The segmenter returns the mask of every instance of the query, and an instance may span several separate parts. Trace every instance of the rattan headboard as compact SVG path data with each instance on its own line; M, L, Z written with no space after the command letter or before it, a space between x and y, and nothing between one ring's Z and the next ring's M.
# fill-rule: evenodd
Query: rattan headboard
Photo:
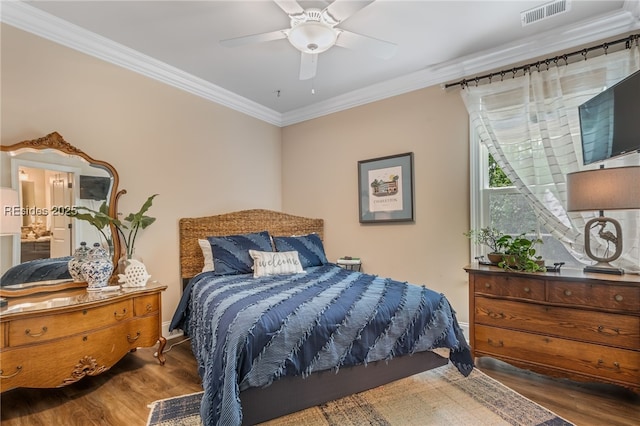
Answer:
M267 231L273 236L305 235L316 232L323 239L323 220L301 217L280 212L260 209L253 209L212 216L197 218L183 218L179 220L180 258L181 276L183 280L190 278L201 272L204 262L203 256L197 240L209 236L219 236L239 234L254 232Z

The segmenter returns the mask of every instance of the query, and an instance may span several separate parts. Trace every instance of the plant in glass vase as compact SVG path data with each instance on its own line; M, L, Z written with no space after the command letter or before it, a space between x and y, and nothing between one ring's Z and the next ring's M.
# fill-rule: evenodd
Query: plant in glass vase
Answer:
M113 239L104 230L110 225L112 218L109 216L107 203L103 202L98 211L93 210L86 207L79 206L67 213L68 216L81 220L87 221L96 228L104 239L109 249L109 254L112 255L114 251L113 244ZM82 213L79 211L87 211L87 213Z
M156 219L145 214L151 206L154 198L159 194L154 194L147 199L137 213L130 213L122 220L109 216L106 202L101 205L98 211L85 207L77 207L76 211L70 214L71 216L81 220L87 221L96 227L108 241L112 241L105 235L104 228L109 225L112 225L121 237L122 242L125 247L125 254L118 260L118 272L124 274L129 260L134 259L135 253L135 242L140 229L144 229L154 223ZM141 263L143 259L136 259ZM81 214L80 210L86 212Z
M147 199L143 204L140 210L136 213L129 213L122 221L112 218L111 221L120 235L125 246L125 253L120 260L119 265L119 271L123 274L128 260L134 259L135 253L135 243L139 230L146 228L155 222L156 218L144 215L152 205L153 199L159 194L154 194ZM139 258L137 259L141 262L143 261Z

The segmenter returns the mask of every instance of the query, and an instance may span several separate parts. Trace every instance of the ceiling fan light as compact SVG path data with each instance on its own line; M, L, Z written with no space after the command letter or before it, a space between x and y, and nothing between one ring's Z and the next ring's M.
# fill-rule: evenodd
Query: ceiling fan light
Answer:
M335 44L337 39L337 31L332 28L317 22L305 22L297 25L289 31L288 38L291 44L299 50L306 53L321 53L327 50Z

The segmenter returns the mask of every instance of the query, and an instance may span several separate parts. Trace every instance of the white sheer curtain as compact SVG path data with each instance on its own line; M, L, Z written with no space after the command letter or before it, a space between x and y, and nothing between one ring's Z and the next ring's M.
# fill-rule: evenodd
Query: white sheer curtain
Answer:
M532 207L539 221L557 239L563 243L574 257L583 262L588 263L584 253L584 224L599 213L567 213L565 174L589 168L598 168L598 164L583 166L578 113L579 105L640 68L640 48L636 45L625 50L566 65L534 67L523 76L483 85L466 87L461 93L470 115L471 124L475 127L482 143ZM640 211L611 211L604 214L619 220L623 230L623 254L614 264L625 269L640 270ZM605 162L607 167L640 164L640 154L632 154Z

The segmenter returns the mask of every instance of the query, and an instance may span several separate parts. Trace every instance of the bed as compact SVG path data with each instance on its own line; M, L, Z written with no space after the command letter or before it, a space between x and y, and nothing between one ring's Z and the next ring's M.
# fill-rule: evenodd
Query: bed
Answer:
M473 370L472 356L450 305L445 297L424 287L344 269L327 261L322 244L323 221L266 210L246 210L221 215L198 218L184 218L179 221L181 275L185 289L169 329L181 328L190 338L204 388L201 410L204 425L254 424L383 384L452 362L464 376ZM207 243L211 244L212 253L207 256Z
M38 259L24 262L13 267L6 271L0 278L0 287L12 286L14 285L41 281L71 279L71 276L68 269L68 263L71 257L61 257L55 258Z

